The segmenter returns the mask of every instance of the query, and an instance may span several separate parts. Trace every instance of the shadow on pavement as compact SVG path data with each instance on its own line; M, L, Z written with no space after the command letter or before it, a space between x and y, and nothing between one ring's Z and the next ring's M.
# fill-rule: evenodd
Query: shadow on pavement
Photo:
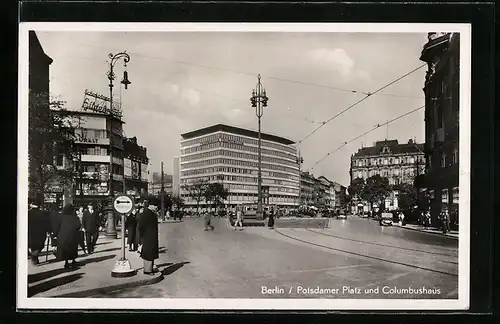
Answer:
M159 268L161 267L173 265L173 263L171 262L166 262L168 263L163 263L156 265L155 266Z
M75 273L77 274L73 274L59 278L53 279L46 282L41 283L28 288L28 297L32 297L37 294L47 291L48 291L54 288L64 286L62 285L67 285L80 279L83 275L83 273Z
M107 252L109 252L121 250L121 247L116 247L118 248L111 248L102 250L98 250L94 251L94 253L92 254Z
M165 276L169 275L173 273L183 267L185 264L189 264L191 262L181 262L169 266L162 270L161 269L161 273Z
M59 269L54 269L34 274L28 274L28 283L32 283L44 280L53 277L57 276L60 274L67 272L70 272L74 269L70 269L58 268Z
M113 255L109 255L100 257L89 258L84 260L77 260L78 264L82 265L86 265L90 263L95 263L104 261L115 258L116 256L116 254L111 254Z

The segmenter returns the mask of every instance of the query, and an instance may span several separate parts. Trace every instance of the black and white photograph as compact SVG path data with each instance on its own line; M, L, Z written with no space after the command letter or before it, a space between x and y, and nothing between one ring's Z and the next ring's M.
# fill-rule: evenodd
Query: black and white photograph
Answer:
M124 23L21 23L19 36L18 185L17 301L20 309L180 309L441 310L463 310L469 308L470 178L470 24L339 24Z

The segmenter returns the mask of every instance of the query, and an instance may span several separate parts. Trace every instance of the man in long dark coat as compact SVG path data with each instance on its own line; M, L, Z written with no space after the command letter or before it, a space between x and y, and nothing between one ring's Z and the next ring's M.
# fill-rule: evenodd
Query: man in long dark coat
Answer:
M136 238L137 218L136 220L137 209L134 209L128 216L126 220L125 224L127 231L128 236L127 237L127 243L129 246L129 251L135 251L137 248L136 242Z
M65 207L64 206L60 229L58 235L57 256L59 260L65 260L64 268L74 267L77 265L75 260L78 255L78 242L79 244L78 236L79 230L81 225L78 217L72 205L69 205ZM71 259L72 263L68 264Z
M34 265L38 265L39 261L38 257L40 252L42 251L45 245L45 241L47 238L47 233L50 233L50 219L48 213L40 209L39 204L36 203L38 202L34 200L30 203L30 207L28 213L28 246L30 250L31 260Z
M87 246L88 253L90 254L94 253L94 249L97 241L98 229L99 228L98 221L98 217L97 213L93 208L92 204L88 204L88 209L84 211L82 219L82 223L85 230Z
M153 275L153 270L154 260L159 257L158 249L159 251L158 232L158 215L154 212L156 207L145 202L144 207L144 211L140 217L139 222L139 230L142 241L141 257L144 261L144 274Z
M274 229L274 211L273 207L270 211L268 222L268 227L272 229L273 227Z

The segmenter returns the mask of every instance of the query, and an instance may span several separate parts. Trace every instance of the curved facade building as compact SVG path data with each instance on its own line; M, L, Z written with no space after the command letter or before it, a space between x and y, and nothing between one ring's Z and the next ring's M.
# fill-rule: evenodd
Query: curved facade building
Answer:
M223 203L232 208L238 205L257 203L258 191L258 132L221 124L211 126L182 134L180 162L180 193L186 206L196 206L196 202L186 189L186 185L202 180L221 183L230 193L229 198ZM261 137L263 202L283 208L296 208L299 204L299 167L296 148L291 140L273 135L261 133ZM200 202L200 206L205 206L203 198Z

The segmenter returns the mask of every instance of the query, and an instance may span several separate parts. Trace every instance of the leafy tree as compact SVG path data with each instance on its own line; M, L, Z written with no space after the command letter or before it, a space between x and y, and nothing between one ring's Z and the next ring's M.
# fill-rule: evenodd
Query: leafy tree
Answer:
M207 203L211 201L213 208L217 209L217 207L220 207L224 205L224 200L228 198L229 193L227 189L220 183L210 183L206 188L204 195L205 199Z
M398 197L398 205L400 209L408 210L413 206L415 206L418 202L418 197L417 190L414 185L404 183L396 186L394 186L394 190L396 190L399 192Z
M372 207L374 203L378 203L382 209L383 205L381 203L388 197L391 190L391 186L389 185L389 181L387 177L382 177L379 175L375 175L366 179L366 183L361 193L361 198L369 202Z
M64 102L51 99L48 93L39 93L29 92L28 139L28 168L29 196L43 201L45 193L51 184L57 184L64 187L73 185L78 172L73 162L77 157L77 148L75 144L75 128L79 119L70 111L64 109ZM61 160L65 160L64 166L60 164Z
M198 179L194 181L194 182L183 185L182 188L186 192L188 197L196 201L197 205L196 213L198 213L199 209L199 205L200 203L205 197L206 190L208 186L208 181L204 179Z
M348 192L351 197L356 197L356 196L360 197L366 185L366 184L363 178L357 178L353 180L348 188Z

